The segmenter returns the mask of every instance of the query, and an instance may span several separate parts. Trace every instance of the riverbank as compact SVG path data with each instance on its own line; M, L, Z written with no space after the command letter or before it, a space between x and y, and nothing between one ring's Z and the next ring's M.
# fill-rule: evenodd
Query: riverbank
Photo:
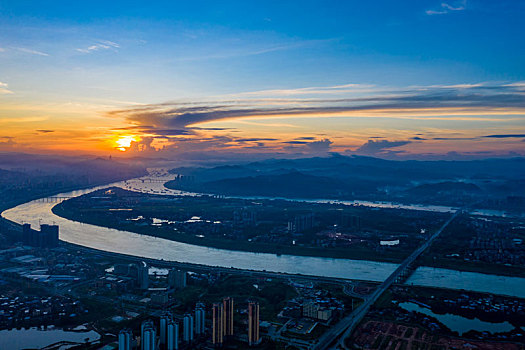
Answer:
M97 182L90 184L79 186L72 186L60 188L55 189L55 190L37 193L29 196L24 196L16 200L8 202L4 202L0 201L0 214L5 211L27 202L43 198L55 196L65 192L70 192L83 190L102 186L106 185L110 185L117 182L129 180L131 178L123 178L121 179L116 179L111 181ZM0 216L3 221L3 217ZM147 173L142 174L146 175Z
M93 249L104 254L116 254L139 260L154 261L165 266L178 266L182 268L189 264L195 264L204 269L234 270L247 272L258 271L263 274L281 273L306 276L304 278L351 279L381 282L396 268L395 264L365 260L331 259L301 256L254 253L210 248L167 240L120 230L116 230L72 221L53 214L51 210L55 204L35 201L21 205L2 214L6 218L18 223L27 222L37 225L40 220L47 223L56 222L60 227L60 238L62 242L69 243L83 249ZM419 272L419 268L415 272L416 278L411 279L409 283L453 288L456 283L458 288L478 290L490 292L487 288L481 288L477 285L472 286L469 281L481 277L483 281L491 281L488 286L505 286L493 289L496 294L515 294L510 292L522 289L523 282L513 280L508 286L505 282L509 277L471 273L465 278L459 276L452 270L437 269L432 274ZM115 186L135 188L138 192L149 193L161 193L162 184L155 182L147 183L138 178ZM77 196L97 189L91 188L81 193L63 193L62 196ZM466 279L466 283L458 283Z
M256 253L266 253L280 255L289 255L341 259L362 260L393 263L399 263L406 257L407 253L387 256L386 255L380 256L369 250L362 249L358 250L316 248L312 247L288 246L242 241L238 241L200 237L189 234L177 233L176 238L169 234L156 229L130 224L123 226L123 225L108 221L102 223L92 218L86 217L81 218L73 211L66 209L61 203L52 208L52 212L56 215L72 221L103 227L128 231L143 235L171 240L173 241L206 247L213 248Z
M66 187L36 194L33 194L29 196L23 196L18 199L13 201L5 202L0 201L0 226L6 228L5 233L11 233L12 229L17 229L21 227L21 224L7 219L2 215L4 211L14 208L25 203L44 198L55 196L65 192L70 192L79 191L92 188L94 189L105 185L109 186L114 183L121 181L129 180L129 178L125 178L109 182L100 182L88 185L78 186L74 186ZM16 240L16 237L10 237Z
M167 218L166 220L154 219L158 222L170 222L170 220L181 220L173 217L178 212L185 212L186 218L204 213L209 220L225 220L232 207L244 205L240 202L230 203L242 199L220 199L201 197L191 197L169 200L164 196L147 196L119 189L111 195L118 199L111 202L111 209L99 206L97 200L92 200L88 197L69 200L51 208L54 214L76 222L90 224L95 226L127 231L151 237L155 237L204 247L246 252L299 256L359 260L394 263L399 263L414 249L409 246L386 247L379 251L363 244L354 244L342 247L323 247L296 245L284 245L241 239L238 233L235 240L228 236L229 230L212 233L218 226L212 225L188 232L176 226L152 222L149 216ZM430 254L437 245L446 250L444 244L450 240L438 239L430 250L420 260L419 266L436 267L460 271L516 277L525 277L525 269L519 267L470 261L461 261L438 255ZM277 202L260 199L257 203L262 207L278 206ZM159 203L150 202L149 199L163 198ZM352 215L364 215L354 211L364 209L354 208ZM397 220L395 227L402 226L404 222ZM221 201L221 208L217 208L217 201ZM374 215L383 217L377 210ZM416 244L418 240L413 237L412 243ZM134 205L127 202L132 197ZM258 208L260 217L265 215ZM305 208L312 204L304 203ZM298 202L290 201L298 206Z
M17 193L21 194L20 198L6 202L0 198L0 213L6 210L30 201L38 199L57 195L61 193L75 191L97 187L128 180L147 175L148 171L145 169L136 173L131 176L117 177L110 179L106 179L106 181L95 181L89 184L83 183L82 182L75 185L58 187L52 190L46 190L30 192L30 195L27 195L27 188L26 192L22 186Z
M497 275L515 277L521 277L525 278L525 268L516 266L498 265L480 262L472 263L450 259L434 259L430 256L427 255L422 257L419 266L426 266L436 268L440 268L468 272L480 273L490 275Z

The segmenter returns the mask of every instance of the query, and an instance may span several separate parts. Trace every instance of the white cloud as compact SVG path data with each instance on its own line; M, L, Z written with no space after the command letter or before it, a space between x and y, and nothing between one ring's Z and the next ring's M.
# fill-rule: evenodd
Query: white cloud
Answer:
M49 54L39 51L31 49L20 47L16 48L18 51L30 54L42 56L49 56Z
M12 94L13 92L9 90L8 89L8 84L6 83L0 82L0 94Z
M516 89L521 91L525 91L525 81L523 82L517 82L504 85L505 86L512 87Z
M96 51L102 50L115 49L120 48L120 45L114 42L105 40L100 40L102 41L99 41L95 44L91 45L86 48L79 48L75 49L79 52L84 53L90 53Z
M438 10L429 10L425 11L427 15L440 15L449 13L451 11L461 11L466 10L467 4L467 0L461 0L455 4L451 4L443 2Z
M466 1L465 1L461 3L463 4L455 7L451 5L446 3L442 3L441 6L446 9L452 11L461 11L466 9Z
M323 87L312 87L285 89L262 90L245 92L227 95L232 97L255 96L263 95L264 96L283 96L292 95L335 94L340 93L342 94L351 92L356 93L363 93L376 91L376 86L369 84L361 84L352 83L348 84Z
M448 13L448 11L444 10L443 11L427 10L426 13L428 15L439 15Z
M264 45L257 47L250 47L251 44L247 43L244 45L233 47L224 46L222 50L220 51L215 50L213 53L203 54L196 56L189 56L176 58L179 61L199 61L213 59L224 59L249 56L255 56L275 52L296 49L313 46L334 41L335 39L320 39L318 40L308 40L286 43L279 45Z

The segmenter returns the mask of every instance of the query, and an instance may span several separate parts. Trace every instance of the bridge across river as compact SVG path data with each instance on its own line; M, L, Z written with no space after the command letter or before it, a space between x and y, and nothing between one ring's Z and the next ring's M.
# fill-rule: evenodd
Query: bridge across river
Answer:
M48 197L40 198L34 201L37 201L35 202L52 203L59 203L65 200L67 200L75 197L73 196L52 196Z
M343 319L336 325L325 332L313 348L315 350L322 350L327 349L340 337L339 345L345 348L344 339L351 335L355 327L359 324L370 308L385 291L394 283L398 282L406 277L406 272L410 270L412 265L415 261L433 242L455 218L462 212L458 210L422 245L411 254L408 258L404 260L394 272L383 282L379 286L365 301L348 316Z

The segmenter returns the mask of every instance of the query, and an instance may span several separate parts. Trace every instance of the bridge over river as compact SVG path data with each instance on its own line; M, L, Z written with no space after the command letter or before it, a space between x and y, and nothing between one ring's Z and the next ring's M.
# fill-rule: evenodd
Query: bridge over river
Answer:
M458 210L422 245L400 264L396 270L383 282L379 286L365 301L348 316L341 320L338 324L331 328L320 338L318 343L312 348L316 350L322 350L327 349L340 337L339 345L345 348L344 339L350 336L355 327L359 324L370 308L385 291L394 283L404 281L407 276L407 272L410 271L412 266L416 260L433 242L443 231L458 215L461 212Z

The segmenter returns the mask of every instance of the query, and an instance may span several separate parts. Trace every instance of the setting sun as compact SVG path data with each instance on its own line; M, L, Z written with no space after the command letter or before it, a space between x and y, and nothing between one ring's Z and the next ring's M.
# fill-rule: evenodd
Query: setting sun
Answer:
M131 142L137 141L137 139L135 136L129 135L125 135L127 136L120 136L115 142L117 147L116 148L121 151L124 152L131 146Z

